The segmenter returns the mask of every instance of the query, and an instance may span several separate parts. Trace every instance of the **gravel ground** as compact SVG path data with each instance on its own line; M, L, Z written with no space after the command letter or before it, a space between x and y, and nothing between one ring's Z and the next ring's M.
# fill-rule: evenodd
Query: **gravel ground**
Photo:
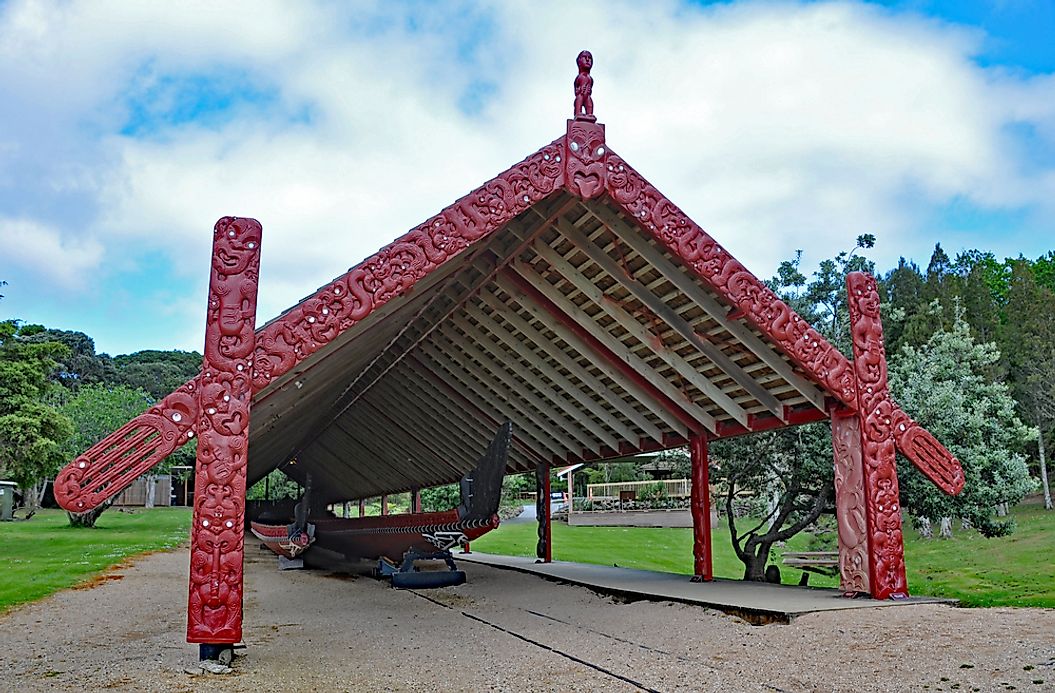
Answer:
M414 592L394 590L372 579L309 571L277 572L272 555L247 546L245 639L249 650L228 675L190 675L185 670L197 663L196 647L184 643L187 551L151 554L88 589L69 590L0 616L0 690L63 690L252 691L317 690L477 691L622 690L764 691L1055 690L1055 610L1023 609L968 610L930 604L803 615L788 625L751 626L735 618L697 607L663 602L620 603L581 588L559 585L518 573L464 563L470 583L454 588Z

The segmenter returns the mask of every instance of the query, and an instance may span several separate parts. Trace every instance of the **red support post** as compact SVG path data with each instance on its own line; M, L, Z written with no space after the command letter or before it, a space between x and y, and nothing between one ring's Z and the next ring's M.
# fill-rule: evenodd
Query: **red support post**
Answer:
M704 435L695 435L690 438L691 479L691 497L690 504L693 527L694 581L713 581L712 547L711 545L710 500L708 458L708 441Z
M192 532L187 641L201 644L201 657L210 658L225 646L242 640L243 542L247 458L255 342L255 324L261 227L254 219L222 218L215 225L202 373L196 389L198 440Z
M899 410L890 398L887 383L887 368L879 308L880 300L875 279L870 275L855 271L847 276L848 302L856 388L865 518L867 523L867 542L869 561L869 586L873 598L880 599L908 597L904 555L901 510L895 460L896 449L894 419Z
M421 490L416 488L412 490L412 494L411 513L422 513L422 503Z
M840 589L846 594L869 593L869 557L860 429L860 422L857 413L844 408L833 412L831 419L831 429L834 459L834 478L840 575Z
M388 507L388 498L387 494L381 496L380 501L381 505L380 512L381 516L387 516L389 508Z
M365 516L365 499L360 499L358 503L358 514L360 518Z
M550 469L548 464L540 463L536 468L536 489L537 493L536 508L538 527L538 540L536 548L537 562L548 563L552 562L550 496L551 491L550 476Z

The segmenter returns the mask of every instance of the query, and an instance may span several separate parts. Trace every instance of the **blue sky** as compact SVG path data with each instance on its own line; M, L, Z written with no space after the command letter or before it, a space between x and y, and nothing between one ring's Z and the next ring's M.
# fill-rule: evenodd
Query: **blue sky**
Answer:
M217 217L233 214L257 217L264 225L260 320L268 319L469 190L561 133L570 108L575 55L584 47L594 51L595 105L613 147L758 274L766 276L801 247L807 267L850 246L860 232L879 236L871 257L884 269L903 255L925 264L936 241L951 253L970 248L1035 257L1055 246L1055 3L1021 0L986 2L691 2L289 3L262 1L245 3L7 2L0 4L0 277L0 315L88 333L112 355L147 348L201 349L210 231Z

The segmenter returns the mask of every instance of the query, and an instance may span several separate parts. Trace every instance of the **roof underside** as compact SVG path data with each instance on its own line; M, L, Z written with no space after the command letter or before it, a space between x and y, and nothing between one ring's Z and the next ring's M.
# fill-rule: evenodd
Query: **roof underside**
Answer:
M562 192L547 198L374 312L267 387L254 398L249 467L250 484L278 466L302 482L309 471L323 503L454 482L473 466L503 420L514 422L508 472L529 471L541 462L558 465L680 445L694 432L716 437L825 416L825 396L809 377L701 283L606 198L585 201Z

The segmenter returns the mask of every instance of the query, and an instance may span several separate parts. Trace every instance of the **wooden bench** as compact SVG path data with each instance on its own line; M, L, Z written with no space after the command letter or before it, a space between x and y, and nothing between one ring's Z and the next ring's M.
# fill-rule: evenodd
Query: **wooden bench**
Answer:
M784 565L802 570L803 574L799 584L803 586L807 586L810 572L830 576L835 576L839 574L839 556L837 551L808 551L806 552L784 552L782 559Z

